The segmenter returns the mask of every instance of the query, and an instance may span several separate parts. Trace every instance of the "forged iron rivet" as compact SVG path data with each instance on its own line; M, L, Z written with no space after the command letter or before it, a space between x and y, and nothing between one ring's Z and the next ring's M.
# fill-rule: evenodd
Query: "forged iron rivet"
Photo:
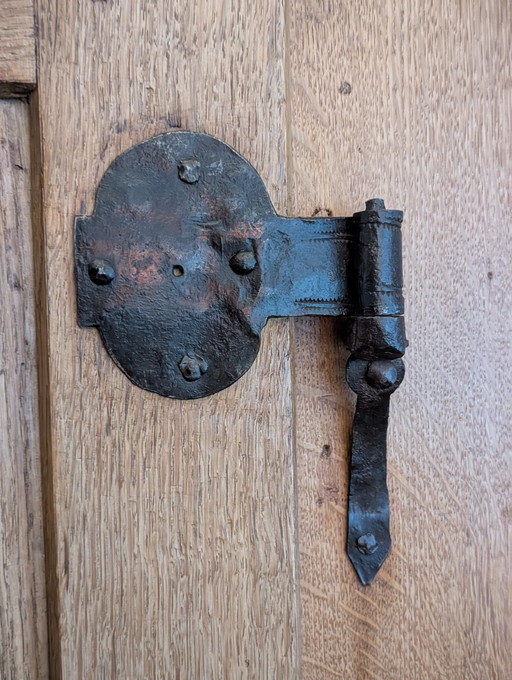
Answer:
M375 198L376 199L371 199L367 201L366 200L365 207L366 211L377 210L385 210L385 206L384 201L383 199Z
M116 274L114 268L108 261L101 259L94 259L89 265L88 270L90 278L96 285L106 285L111 283L114 279Z
M243 275L251 273L257 267L257 261L253 251L238 251L230 260L230 265L233 271L238 274Z
M179 364L180 371L185 379L190 382L200 379L207 370L208 366L206 361L200 357L193 355L185 355L181 360Z
M377 550L378 544L374 534L368 533L359 537L356 542L357 547L359 551L363 554L368 555L373 554Z
M395 384L398 378L397 368L390 361L384 360L378 360L371 363L368 368L366 375L367 381L372 387L383 389L388 388Z
M182 160L178 166L178 170L179 178L183 181L190 184L195 183L198 181L200 173L200 164L198 160L194 159L189 159L187 160Z

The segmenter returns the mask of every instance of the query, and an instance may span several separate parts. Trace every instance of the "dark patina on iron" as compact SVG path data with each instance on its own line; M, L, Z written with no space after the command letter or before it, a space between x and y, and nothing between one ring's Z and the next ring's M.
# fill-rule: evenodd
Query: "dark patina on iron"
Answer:
M353 432L349 511L348 553L363 583L370 583L390 550L389 502L386 484L386 437L390 396L404 377L402 357L406 344L403 317L400 211L387 210L379 198L367 202L365 210L350 217L287 218L276 214L261 178L252 166L228 145L205 134L178 132L161 135L129 149L112 163L98 187L94 215L75 218L75 238L79 325L98 327L112 359L137 386L170 398L193 399L213 394L237 381L252 366L259 348L261 330L270 317L313 315L345 316L348 342L352 353L347 367L347 381L358 395Z

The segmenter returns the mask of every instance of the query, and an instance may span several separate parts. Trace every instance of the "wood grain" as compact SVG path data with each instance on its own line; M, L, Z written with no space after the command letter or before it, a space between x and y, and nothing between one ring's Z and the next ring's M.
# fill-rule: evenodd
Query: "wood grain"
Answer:
M73 258L73 215L93 212L95 187L112 160L131 145L176 127L215 134L241 151L265 177L274 202L285 203L284 23L282 2L217 1L149 3L142 0L70 3L42 0L37 4L40 30L38 104L41 128L43 175L43 213L48 286L47 317L49 431L48 465L54 486L49 492L53 598L59 605L50 625L61 646L52 648L53 677L99 679L297 678L293 471L288 321L275 321L267 328L257 364L237 385L215 397L185 404L134 388L109 358L96 331L77 328Z
M42 515L34 306L34 287L31 209L29 118L28 105L21 101L0 101L0 293L2 312L0 330L0 668L0 677L5 680L44 680L48 678L47 661L44 557L42 531Z
M405 382L393 397L389 441L389 483L392 508L393 551L372 587L360 586L345 554L348 430L354 401L343 381L345 356L336 342L336 323L314 320L295 323L296 415L302 615L303 680L332 680L340 678L504 680L512 676L510 544L511 354L511 166L512 113L510 44L511 6L499 0L471 2L302 2L290 3L289 23L291 150L289 159L290 210L307 215L320 208L345 215L361 209L366 198L383 197L390 208L405 208L404 237L406 309L409 340Z
M35 87L36 77L35 34L34 23L34 0L0 0L0 96L4 97L24 95Z

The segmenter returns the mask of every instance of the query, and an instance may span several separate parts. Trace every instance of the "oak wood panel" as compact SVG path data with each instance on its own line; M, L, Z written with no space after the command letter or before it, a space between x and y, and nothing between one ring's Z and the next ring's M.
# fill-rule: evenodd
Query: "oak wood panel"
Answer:
M467 2L312 2L306 0L289 4L291 148L289 180L292 211L308 215L319 209L347 215L363 208L365 198L382 197L390 208L405 208L404 241L407 328L410 345L406 355L406 379L392 400L389 440L389 477L394 548L372 587L361 587L345 555L348 429L355 401L342 380L346 356L336 341L337 323L316 320L296 322L296 410L302 615L303 680L333 680L337 678L504 680L512 676L510 544L511 354L511 164L512 114L510 42L511 5L500 0Z
M44 555L42 523L41 478L38 417L33 260L31 210L29 114L27 102L3 100L0 105L0 296L2 308L0 330L0 677L4 680L43 680L48 677L47 660Z
M22 95L34 89L36 78L35 39L34 16L34 0L0 0L0 96L4 97Z
M47 315L49 434L48 463L54 487L49 494L53 597L58 613L49 622L61 648L51 649L55 678L177 678L296 678L296 629L293 470L288 322L274 321L264 334L262 350L254 368L234 386L215 397L187 403L166 399L135 388L111 362L96 331L77 328L73 258L73 215L93 210L95 188L112 159L133 144L176 127L215 134L241 151L265 177L274 202L285 203L285 128L282 2L244 0L159 3L140 0L70 3L42 0L38 3L39 41L39 105L43 167L43 212L48 289Z

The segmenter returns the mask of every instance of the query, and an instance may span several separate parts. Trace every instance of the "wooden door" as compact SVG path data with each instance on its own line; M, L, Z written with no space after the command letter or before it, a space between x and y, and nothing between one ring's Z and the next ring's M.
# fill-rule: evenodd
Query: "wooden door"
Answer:
M511 197L512 75L509 44L512 12L503 0L448 1L212 0L166 2L154 0L0 0L0 118L2 262L0 458L0 678L36 680L290 679L329 680L340 678L499 680L511 677L510 482L511 282ZM348 451L354 397L344 382L345 351L339 343L335 319L271 320L256 364L238 383L216 396L189 403L166 399L135 388L110 360L95 329L78 329L73 261L73 215L92 213L97 183L116 155L150 136L177 129L210 133L231 144L257 167L279 212L292 215L353 214L369 196L382 196L389 207L404 209L405 312L409 339L406 380L392 400L388 476L392 509L393 551L372 586L361 586L345 554Z

